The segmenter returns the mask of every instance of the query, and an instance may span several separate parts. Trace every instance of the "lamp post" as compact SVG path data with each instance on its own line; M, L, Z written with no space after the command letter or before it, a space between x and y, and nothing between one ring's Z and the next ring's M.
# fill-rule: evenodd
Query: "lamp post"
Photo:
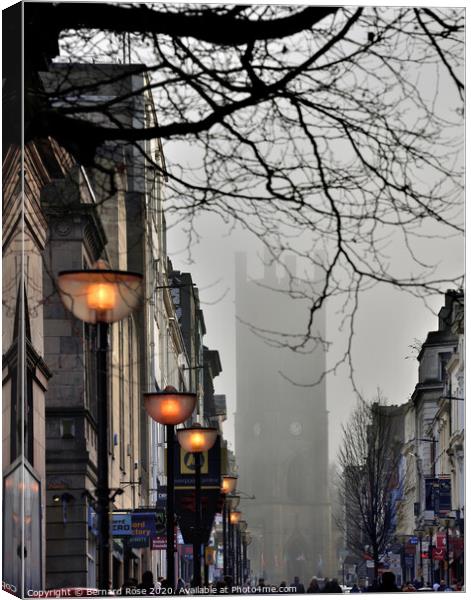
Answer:
M218 430L212 427L203 427L196 423L190 427L177 430L177 436L179 444L185 451L193 453L195 464L195 533L193 543L193 574L194 584L197 588L201 586L201 454L211 449L216 441Z
M433 545L433 539L434 531L433 527L429 527L429 570L430 584L433 585L434 581L434 572Z
M109 508L110 498L108 456L108 404L107 363L109 324L121 320L129 315L140 304L142 293L142 274L111 270L104 261L97 261L92 269L86 270L63 271L58 274L57 285L62 303L75 317L85 322L97 325L97 350L96 354L97 380L97 485L96 491L97 499L97 512L99 516L99 545L98 549L99 567L99 588L106 591L109 587L109 559L110 555L109 538Z
M247 528L247 522L244 520L239 520L238 529L238 563L239 585L243 586L244 580L243 551L243 539L245 532Z
M237 576L237 565L236 542L236 527L241 518L241 512L236 509L239 502L240 498L236 496L232 496L230 500L229 526L230 560L230 573L235 584Z
M420 528L416 528L414 532L417 537L418 537L419 541L419 553L420 575L420 581L423 588L424 583L423 568L422 544L423 534L424 534L424 530Z
M243 547L242 545L243 577L243 583L248 579L248 571L247 548L250 544L252 540L250 532L246 529L243 533L242 541Z
M236 548L236 584L240 586L242 577L241 576L241 534L240 527L236 526L235 530Z
M175 437L174 426L182 423L188 419L192 414L196 405L197 398L195 393L178 392L173 386L168 386L161 392L144 394L145 409L148 415L155 421L165 426L166 430L167 450L167 487L166 510L166 530L167 538L166 542L167 578L168 584L171 589L175 589L175 563L174 532L175 520L174 497L174 457Z
M446 538L445 536L446 542L446 583L448 587L450 584L450 563L449 540L449 530L450 526L453 527L455 523L455 519L448 516L442 521L446 529Z
M223 575L227 577L228 571L228 559L227 555L228 549L228 512L230 512L226 498L228 494L232 494L235 490L237 482L237 477L235 476L224 475L221 484L221 492L224 496L222 517L223 535Z

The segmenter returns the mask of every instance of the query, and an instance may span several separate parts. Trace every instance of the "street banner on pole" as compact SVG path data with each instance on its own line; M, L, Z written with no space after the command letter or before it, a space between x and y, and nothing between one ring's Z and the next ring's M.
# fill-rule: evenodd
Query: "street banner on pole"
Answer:
M207 452L202 453L201 480L201 489L220 489L221 481L221 449L220 436L218 435L214 446ZM195 466L193 453L186 452L176 443L174 451L175 490L190 490L194 489L195 483Z
M425 477L425 511L432 511L437 516L446 516L451 509L451 480L449 476L441 476L437 477Z
M208 542L215 515L220 510L221 502L221 494L220 490L221 480L221 439L218 435L215 444L207 453L206 470L201 476L201 498L202 514L201 531L195 532L195 478L194 473L190 474L186 471L191 471L195 463L187 457L187 453L182 453L178 444L174 455L175 467L175 511L177 515L179 526L185 543L191 544L195 540L201 539L202 543Z
M443 532L437 532L436 537L436 545L437 549L445 549L446 547L446 534Z

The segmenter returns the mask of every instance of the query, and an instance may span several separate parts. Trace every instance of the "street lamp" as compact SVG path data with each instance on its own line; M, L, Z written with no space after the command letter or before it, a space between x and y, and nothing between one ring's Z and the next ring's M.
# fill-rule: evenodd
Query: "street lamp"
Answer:
M452 517L448 516L441 520L446 529L446 583L448 587L450 584L450 562L449 541L449 528L454 526L456 520Z
M221 490L223 494L233 494L235 490L237 483L237 476L234 476L224 475L222 481Z
M237 543L236 548L236 559L238 579L238 584L241 585L243 584L243 576L244 578L243 569L243 560L242 553L243 535L247 528L247 521L239 519L239 522L236 528L236 539Z
M166 427L167 449L167 488L166 511L167 546L166 550L167 566L167 580L170 588L175 589L174 525L175 521L174 498L174 445L175 437L174 426L182 423L188 419L192 414L196 405L197 397L195 393L179 392L172 386L167 386L163 391L154 393L144 393L145 410L152 419Z
M242 514L239 510L234 510L233 502L235 501L237 506L240 499L234 496L231 500L231 511L229 515L230 546L231 564L231 574L235 583L238 584L239 566L239 531L238 524L241 519Z
M245 582L248 578L249 573L248 572L247 548L250 544L252 540L251 534L248 529L244 530L242 536L242 572L243 582Z
M229 573L235 582L236 570L236 547L235 542L236 526L241 518L241 512L236 509L239 503L240 499L238 496L232 496L227 498L229 508L228 519L229 527L228 525L229 549Z
M425 530L420 528L416 528L414 532L417 537L418 537L419 541L419 550L420 572L420 579L422 588L424 584L423 567L422 544L423 537Z
M433 545L434 527L432 526L428 528L429 541L429 545L428 549L429 557L429 570L430 584L433 585L434 581L434 566L433 549Z
M237 508L240 502L240 496L236 495L229 495L226 497L226 501L231 511L235 511ZM232 512L231 512L229 517L231 518L231 516Z
M195 462L195 534L193 542L193 560L194 574L193 572L194 585L197 587L201 586L201 544L199 540L201 533L201 453L208 451L212 448L217 439L218 431L215 427L202 427L200 424L196 423L190 427L177 430L177 436L179 444L186 452L193 453Z
M109 324L123 319L139 306L142 294L142 274L111 270L105 261L96 261L93 269L86 270L63 271L58 274L57 283L60 298L65 307L77 318L85 322L97 325L97 337L98 341L96 354L97 386L97 490L97 512L99 516L99 589L109 589L109 505L110 499L108 457L108 412L107 361Z
M233 494L236 488L238 476L224 475L222 479L221 488L221 492L224 496L223 501L222 521L223 531L223 574L225 577L228 573L228 524L230 509L227 498L229 494Z

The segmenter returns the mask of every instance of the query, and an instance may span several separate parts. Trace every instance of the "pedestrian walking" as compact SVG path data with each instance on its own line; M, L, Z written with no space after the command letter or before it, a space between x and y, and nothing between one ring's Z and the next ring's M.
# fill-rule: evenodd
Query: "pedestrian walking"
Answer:
M333 578L330 583L330 592L333 593L343 593L343 591L337 579L335 578Z
M296 593L305 593L305 589L303 584L300 581L298 576L295 576L294 579L293 584L292 582L291 587L294 587L296 590L295 594Z
M287 582L283 580L278 587L278 591L279 593L283 593L286 592Z
M445 580L441 579L443 580L440 580L440 583L437 591L445 591L447 586Z
M422 582L416 578L415 578L413 582L412 583L416 589L417 590L422 587L423 587L423 582Z
M321 590L316 577L313 577L311 580L309 585L307 589L307 593L319 593L322 591Z
M395 580L396 578L394 573L390 571L383 572L381 583L376 590L379 592L398 592L400 591L396 584Z
M142 576L142 581L137 587L137 589L144 591L146 595L151 595L155 594L155 589L156 587L154 583L153 574L151 571L145 571Z

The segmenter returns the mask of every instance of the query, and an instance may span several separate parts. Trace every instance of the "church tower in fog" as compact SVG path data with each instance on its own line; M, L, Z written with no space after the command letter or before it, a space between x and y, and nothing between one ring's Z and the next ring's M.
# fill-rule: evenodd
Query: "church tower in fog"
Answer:
M306 586L312 576L332 575L333 564L329 566L331 515L328 499L328 422L324 382L314 387L302 387L294 385L281 375L280 371L296 382L305 383L315 381L326 368L325 351L320 345L313 353L303 355L284 348L273 348L250 330L246 323L271 331L304 332L307 318L307 304L272 289L288 289L288 282L278 278L274 267L265 267L263 278L254 282L247 273L245 254L236 254L236 302L237 406L235 422L236 455L239 468L239 489L257 498L243 502L241 509L252 533L252 542L248 549L252 573L277 586L283 579L290 583L297 574ZM315 328L325 340L325 318L322 314Z

